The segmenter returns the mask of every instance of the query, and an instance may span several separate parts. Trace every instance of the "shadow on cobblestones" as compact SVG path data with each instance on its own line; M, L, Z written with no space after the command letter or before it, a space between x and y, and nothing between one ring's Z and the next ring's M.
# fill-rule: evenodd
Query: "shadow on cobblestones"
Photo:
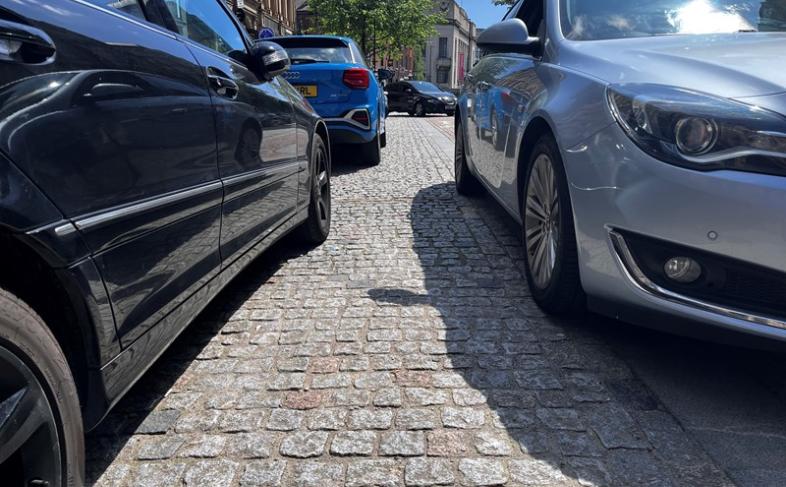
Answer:
M225 288L185 330L123 398L98 427L87 435L86 450L88 469L88 479L97 480L117 457L120 452L141 435L163 435L173 428L181 409L188 410L188 394L166 395L171 391L183 388L183 382L189 380L186 371L201 359L209 359L212 352L209 346L222 331L226 331L230 320L264 283L268 282L287 261L301 256L307 250L299 246L292 237L287 237L273 246L264 254L251 264ZM159 403L166 400L179 401L183 404L163 405ZM227 343L233 339L230 335L223 342Z
M506 472L499 472L500 480L533 485L617 485L727 485L723 476L633 373L592 331L543 316L528 296L525 281L508 249L518 237L499 229L476 209L488 203L457 198L453 184L441 184L422 189L413 200L410 215L415 249L423 271L423 287L381 288L369 290L369 296L381 306L400 306L411 310L411 316L433 316L443 323L443 350L422 350L426 354L447 354L441 366L424 359L422 364L410 363L402 384L446 391L453 389L452 406L444 408L443 421L450 455L512 456ZM428 318L420 325L416 319L401 324L413 333L428 333ZM492 429L485 419L483 410L491 410ZM512 452L509 439L521 452ZM431 372L437 367L447 369L443 373Z

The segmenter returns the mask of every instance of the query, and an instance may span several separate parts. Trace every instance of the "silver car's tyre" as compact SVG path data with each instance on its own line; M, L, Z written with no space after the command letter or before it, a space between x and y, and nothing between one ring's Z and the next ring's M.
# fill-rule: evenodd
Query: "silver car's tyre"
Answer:
M476 194L480 191L481 187L480 183L470 170L467 163L465 137L462 123L458 120L455 125L455 130L454 161L456 188L458 193L466 196Z
M526 254L526 274L532 296L540 307L551 314L564 315L576 314L584 310L586 301L580 280L577 248L572 210L566 175L556 143L551 136L545 135L539 139L530 157L522 201L523 229L523 238Z

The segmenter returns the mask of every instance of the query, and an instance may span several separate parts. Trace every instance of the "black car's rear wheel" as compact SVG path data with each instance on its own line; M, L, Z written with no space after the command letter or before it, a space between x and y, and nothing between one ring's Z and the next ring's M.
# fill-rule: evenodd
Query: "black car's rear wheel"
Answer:
M420 117L424 117L426 116L426 112L425 107L422 102L418 102L415 106L415 116Z
M526 254L526 272L530 290L536 303L547 312L559 315L577 314L585 308L585 298L580 280L577 245L567 180L557 145L551 136L545 135L537 142L529 161L526 183L522 200L523 238Z
M308 244L319 245L326 240L330 232L332 218L331 179L331 162L326 145L321 136L315 134L313 143L312 156L312 176L311 195L308 212L308 218L301 228L301 236Z
M49 330L39 316L13 295L0 289L0 479L3 486L28 486L67 487L84 485L84 440L81 416L76 388L66 358Z

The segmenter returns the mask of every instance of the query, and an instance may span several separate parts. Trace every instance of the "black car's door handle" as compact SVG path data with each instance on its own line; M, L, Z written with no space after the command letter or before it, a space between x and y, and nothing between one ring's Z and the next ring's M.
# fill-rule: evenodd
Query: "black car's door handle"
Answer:
M4 41L0 47L0 62L8 62L22 64L42 64L51 61L54 57L56 50L53 40L42 30L23 24L4 20L0 20L0 41Z
M491 86L490 84L484 81L480 81L482 82L477 83L477 86L480 91L487 91Z
M236 99L239 93L239 85L228 76L216 68L210 67L207 71L207 75L211 88L220 96L231 99Z

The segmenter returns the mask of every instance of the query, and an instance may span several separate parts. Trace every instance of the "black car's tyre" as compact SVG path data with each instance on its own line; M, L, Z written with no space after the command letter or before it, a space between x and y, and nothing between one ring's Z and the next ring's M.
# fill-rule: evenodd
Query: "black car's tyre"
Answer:
M571 203L566 174L556 142L550 135L543 135L536 144L529 161L522 201L523 237L526 256L526 274L531 294L538 305L546 312L557 315L577 315L584 311L586 301L580 280L577 245Z
M300 237L310 245L318 245L324 242L330 233L332 217L331 182L331 162L326 145L321 136L315 134L312 152L312 175L311 194L308 212L308 217L300 229Z
M57 485L81 487L84 483L84 435L79 401L74 380L66 359L55 338L40 317L28 306L12 294L0 288L0 473L1 483L8 486Z
M381 160L381 138L379 134L377 134L372 141L361 145L361 155L363 163L368 166L376 166L380 164Z
M455 112L453 111L447 111L446 114L448 117L453 117L455 114Z
M468 166L466 156L466 146L463 127L460 121L455 124L455 137L454 154L456 189L459 194L467 196L477 194L481 188L481 184L471 172Z
M420 102L418 102L415 106L415 115L418 117L425 117L426 115L426 111L424 105Z

